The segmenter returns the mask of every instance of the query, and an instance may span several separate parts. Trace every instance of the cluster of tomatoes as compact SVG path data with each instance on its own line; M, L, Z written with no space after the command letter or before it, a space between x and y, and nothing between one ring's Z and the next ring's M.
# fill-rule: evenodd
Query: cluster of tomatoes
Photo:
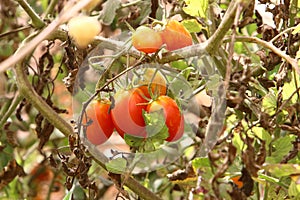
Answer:
M146 53L152 53L156 52L161 48L163 44L165 44L165 48L170 51L171 51L192 45L192 37L188 30L179 22L175 20L169 20L164 29L160 31L157 31L149 27L143 26L138 27L132 36L132 43L135 48L140 51Z
M144 141L153 136L153 133L149 133L148 125L145 119L145 115L156 113L163 116L162 120L166 128L167 136L163 139L170 142L175 141L181 138L184 132L184 118L175 100L166 95L167 91L166 84L161 79L163 76L155 72L156 78L151 80L159 80L159 82L148 82L147 78L136 87L129 89L123 89L119 90L114 94L112 103L108 100L96 100L90 105L86 111L88 117L93 123L87 125L86 135L89 141L94 144L97 145L104 143L112 134L115 129L118 132L120 136L124 138L126 134L127 134L136 138L142 138ZM149 75L154 73L152 69L145 71L149 80Z

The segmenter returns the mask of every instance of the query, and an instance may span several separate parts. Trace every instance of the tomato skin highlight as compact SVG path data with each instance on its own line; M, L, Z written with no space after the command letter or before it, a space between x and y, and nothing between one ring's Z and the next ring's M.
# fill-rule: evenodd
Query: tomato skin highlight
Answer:
M192 45L192 37L191 35L183 25L179 22L175 20L170 20L167 24L165 28L161 33L161 36L164 44L166 44L166 49L170 51L171 51L182 48L188 46Z
M112 119L111 114L109 111L111 103L107 100L99 100L101 101L96 101L92 102L89 106L86 111L88 118L92 120L92 123L87 127L86 134L87 138L92 144L97 145L104 143L112 134L115 128Z
M168 128L169 136L166 140L167 141L172 142L170 141L175 141L181 138L184 132L184 118L179 109L178 105L177 105L175 100L167 96L159 96L158 99L150 103L147 107L147 112L154 112L163 109L163 110L165 117L165 123Z
M160 33L159 33L149 27L141 26L136 29L132 36L132 45L139 51L146 53L154 53L159 50L163 43Z
M113 107L111 111L112 117L113 122L116 129L120 136L123 137L125 133L138 137L146 137L146 133L145 122L143 116L143 110L146 110L148 101L144 98L141 90L135 88L130 90L121 90L116 93L114 97L115 102Z

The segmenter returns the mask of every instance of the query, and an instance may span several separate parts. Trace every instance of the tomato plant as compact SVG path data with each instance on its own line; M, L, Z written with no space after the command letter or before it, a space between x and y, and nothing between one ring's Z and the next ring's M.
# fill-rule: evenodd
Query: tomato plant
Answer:
M175 100L168 96L160 96L154 101L150 103L147 107L147 112L153 112L158 111L162 109L164 113L165 119L165 123L168 128L169 136L166 140L169 141L175 141L181 138L184 132L184 118L180 111L180 110Z
M138 50L145 53L153 53L159 50L163 43L162 40L160 33L159 33L152 29L148 27L144 26L139 26L133 34L132 37L132 45Z
M87 125L86 135L89 141L94 144L97 145L104 143L112 134L114 129L114 123L113 125L111 114L109 109L111 104L108 100L99 100L101 101L96 101L92 102L90 106L88 107L86 111L88 119L92 119L92 123L88 126Z
M166 49L170 51L182 48L188 46L192 45L192 37L191 35L185 27L179 22L175 20L170 20L167 24L165 28L161 33L162 39L164 44L166 44Z
M123 137L125 133L139 137L145 137L146 135L145 128L145 124L143 116L143 110L146 110L147 104L148 101L144 98L141 90L137 88L127 90L119 90L114 96L114 103L113 107L111 111L112 117L113 122L119 134Z
M151 98L151 95L157 96L156 95L160 96L162 95L166 95L167 91L167 85L166 80L160 71L156 71L155 69L151 68L147 68L144 72L143 76L140 79L139 77L138 84L141 85L137 88L141 89L144 94L147 98Z

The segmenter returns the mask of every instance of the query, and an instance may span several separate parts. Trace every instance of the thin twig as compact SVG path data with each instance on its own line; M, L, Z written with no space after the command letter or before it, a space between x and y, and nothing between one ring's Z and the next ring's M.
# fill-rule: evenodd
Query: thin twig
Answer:
M8 102L6 103L12 103L9 106L8 110L5 111L5 115L4 113L0 113L0 116L2 116L0 122L0 129L2 129L4 124L5 124L7 120L16 109L16 108L23 98L22 96L21 96L17 93L15 96L13 101L11 102L6 101Z
M23 0L16 0L21 6L29 16L30 17L32 21L32 25L36 28L39 29L45 26L45 24L41 18L39 16L32 8L28 3L27 1Z
M18 33L18 32L26 30L31 28L32 27L28 25L28 26L21 27L10 31L5 32L1 34L0 33L0 38L2 38L8 36L8 35Z
M298 66L297 60L291 57L284 52L279 49L271 43L263 40L259 38L255 37L241 36L237 36L236 39L236 41L245 42L255 43L273 51L276 54L287 61L293 67L296 72L300 75L300 70ZM224 41L224 42L228 42L229 40L229 38L225 38Z

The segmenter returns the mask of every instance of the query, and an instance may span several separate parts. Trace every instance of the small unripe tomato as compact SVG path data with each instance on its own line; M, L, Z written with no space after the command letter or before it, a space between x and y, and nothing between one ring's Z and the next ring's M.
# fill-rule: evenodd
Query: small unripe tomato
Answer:
M68 28L70 37L73 39L77 47L82 49L87 47L94 39L94 37L98 35L101 29L101 26L97 19L93 17L85 16L77 16L73 18L68 22Z
M159 50L163 43L162 40L160 33L159 33L152 29L148 27L144 26L139 26L133 34L132 37L132 45L138 50L145 53L153 53Z
M191 35L185 27L179 22L175 20L170 20L167 24L165 28L161 33L161 36L164 44L166 44L166 49L170 51L171 51L182 48L188 46L192 45L192 37Z

